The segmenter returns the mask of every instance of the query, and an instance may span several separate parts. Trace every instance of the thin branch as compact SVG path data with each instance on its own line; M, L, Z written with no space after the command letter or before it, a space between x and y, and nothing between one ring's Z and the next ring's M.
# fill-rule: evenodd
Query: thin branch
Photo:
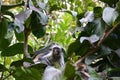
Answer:
M94 48L87 51L86 55L82 57L77 61L76 61L74 65L75 67L79 64L87 57L92 54L94 54L94 52L96 52L99 48L100 47L104 40L106 40L106 39L115 29L120 23L119 21L115 26L112 27L112 29L110 29L107 33L105 28L105 30L102 37L101 38L96 46L95 48L94 46Z
M24 56L27 58L31 58L30 54L28 52L28 37L30 33L25 27L24 32Z
M0 80L3 80L4 73L5 71L3 69ZM3 63L4 67L6 63L5 60L6 62L6 57L4 57L4 61Z

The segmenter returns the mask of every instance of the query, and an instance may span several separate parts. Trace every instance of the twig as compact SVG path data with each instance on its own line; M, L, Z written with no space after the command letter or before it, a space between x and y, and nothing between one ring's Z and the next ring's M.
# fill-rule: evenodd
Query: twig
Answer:
M30 54L28 53L28 37L30 33L30 31L25 27L25 29L24 29L24 57L26 57L26 58L31 58ZM29 0L24 0L24 2L25 4L24 4L24 11L27 9L27 4ZM25 26L25 25L24 25Z
M14 73L12 72L10 70L9 75L6 76L6 77L4 77L2 80L4 80L6 79L9 77ZM0 79L1 80L1 79Z
M30 33L25 27L24 32L24 56L27 58L31 58L30 54L28 52L28 37Z
M3 69L0 80L3 80L4 73L5 71ZM4 61L3 63L4 67L6 63L5 60L6 62L6 57L4 57Z

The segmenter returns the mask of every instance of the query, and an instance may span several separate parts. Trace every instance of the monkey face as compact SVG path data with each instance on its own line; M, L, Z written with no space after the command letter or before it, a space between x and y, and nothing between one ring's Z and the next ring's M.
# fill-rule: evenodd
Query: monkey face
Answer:
M52 55L53 61L59 60L61 56L61 49L59 47L55 47L54 46Z

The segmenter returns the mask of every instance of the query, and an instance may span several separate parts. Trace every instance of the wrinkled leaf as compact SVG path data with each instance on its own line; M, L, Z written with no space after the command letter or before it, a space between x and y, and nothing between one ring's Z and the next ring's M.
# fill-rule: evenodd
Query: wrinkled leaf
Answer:
M33 12L31 16L31 21L32 19L31 25L31 29L33 34L38 38L40 38L44 36L46 32L46 28L45 25L42 25L41 20L42 20L40 16L37 12ZM46 23L45 22L45 24L46 24Z
M94 19L94 13L91 11L87 12L86 12L84 16L85 16L85 17L79 20L82 24L83 23L92 22Z
M31 14L32 12L32 10L26 10L26 11L19 14L15 16L15 18L14 23L16 27L15 28L18 33L22 32L24 29L24 24L25 22Z
M113 8L109 7L106 7L103 12L102 19L103 17L103 19L107 24L108 25L110 26L114 23L118 16L118 12Z
M37 13L37 18L39 19L39 23L43 24L41 25L46 25L48 22L48 16L45 14L39 9L33 6L29 6L31 7L29 8Z
M92 44L98 41L99 39L100 38L96 35L92 35L89 37L81 37L80 40L81 44L84 40L88 40L91 44L92 42Z
M19 54L23 54L24 53L23 50L23 43L17 43L15 44L14 44L10 46L3 51L2 51L1 55L4 56L13 56ZM28 46L28 49L29 53L33 53L32 47L30 46Z

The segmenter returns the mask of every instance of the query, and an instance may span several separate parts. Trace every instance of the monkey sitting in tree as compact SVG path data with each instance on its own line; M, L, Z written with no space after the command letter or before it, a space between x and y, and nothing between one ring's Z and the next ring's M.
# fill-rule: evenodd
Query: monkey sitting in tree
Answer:
M33 60L34 64L30 64L25 62L24 64L23 62L24 67L28 67L33 66L31 65L41 64L41 63L47 65L47 66L44 71L43 75L42 80L62 80L63 75L65 66L64 59L64 52L65 52L63 48L59 45L55 43L53 43L49 45L48 46L38 51L36 51L33 57Z

